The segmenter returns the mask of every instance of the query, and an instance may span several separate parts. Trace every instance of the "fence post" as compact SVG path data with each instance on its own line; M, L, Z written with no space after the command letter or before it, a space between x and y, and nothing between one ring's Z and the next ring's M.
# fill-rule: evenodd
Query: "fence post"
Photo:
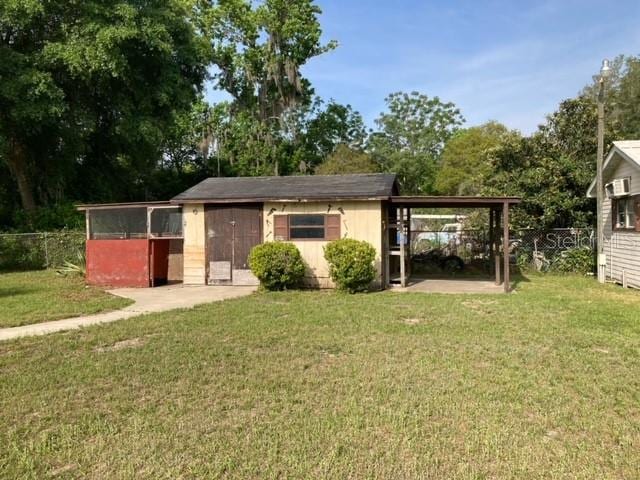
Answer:
M47 232L44 232L44 241L45 261L45 268L49 268L50 264L49 259L48 249L47 240Z

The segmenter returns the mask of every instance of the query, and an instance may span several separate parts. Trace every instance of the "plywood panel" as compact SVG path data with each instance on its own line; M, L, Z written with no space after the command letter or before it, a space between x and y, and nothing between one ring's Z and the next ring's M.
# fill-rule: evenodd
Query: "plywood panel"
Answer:
M200 204L186 205L183 210L184 247L183 258L184 271L183 280L185 284L205 284L205 222L204 207L201 203Z

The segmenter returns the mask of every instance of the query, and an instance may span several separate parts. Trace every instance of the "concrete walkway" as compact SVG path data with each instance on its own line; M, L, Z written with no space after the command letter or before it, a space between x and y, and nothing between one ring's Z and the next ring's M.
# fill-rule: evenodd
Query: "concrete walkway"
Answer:
M110 290L109 293L134 300L134 303L120 310L96 314L9 328L0 329L0 341L26 336L40 335L79 328L86 326L104 323L108 323L144 314L191 307L200 304L213 302L248 295L256 290L256 287L218 286L194 286L171 285L153 288L123 288Z

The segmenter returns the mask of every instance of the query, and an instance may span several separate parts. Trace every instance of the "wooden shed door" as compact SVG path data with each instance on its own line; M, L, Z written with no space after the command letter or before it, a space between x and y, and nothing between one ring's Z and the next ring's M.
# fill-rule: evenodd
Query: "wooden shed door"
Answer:
M251 248L262 242L262 205L244 205L242 206L215 206L207 207L205 211L205 225L207 237L207 267L208 283L216 285L258 285L258 280L251 274L248 264L248 256Z

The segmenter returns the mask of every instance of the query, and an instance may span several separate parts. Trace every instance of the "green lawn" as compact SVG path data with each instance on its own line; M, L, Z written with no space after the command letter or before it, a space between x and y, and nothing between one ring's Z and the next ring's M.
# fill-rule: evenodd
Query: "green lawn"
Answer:
M99 289L85 286L82 278L78 276L61 276L50 270L39 271L0 273L0 328L17 326L42 322L121 308L131 303L129 300L113 296Z
M577 277L534 277L519 284L517 293L507 296L452 296L386 292L351 296L322 292L265 293L182 311L156 314L74 332L0 343L0 478L433 478L492 479L554 478L589 479L637 478L640 467L640 294Z

